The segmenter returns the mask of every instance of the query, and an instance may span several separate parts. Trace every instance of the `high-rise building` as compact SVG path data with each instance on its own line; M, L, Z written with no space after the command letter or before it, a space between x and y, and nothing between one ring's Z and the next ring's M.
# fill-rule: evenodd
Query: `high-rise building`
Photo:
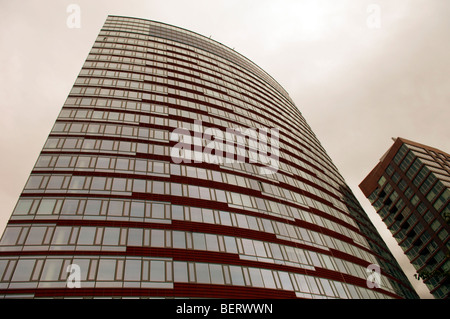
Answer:
M450 213L450 155L438 149L401 138L397 138L391 147L360 185L361 190L370 201L397 241L417 271L417 280L423 279L435 298L449 298L450 280L448 274L450 269L449 242L450 227L449 223Z
M313 298L414 298L418 296L301 114L283 88L257 65L228 47L201 35L163 23L128 17L109 16L96 40L62 109L25 186L0 241L0 297L122 297Z

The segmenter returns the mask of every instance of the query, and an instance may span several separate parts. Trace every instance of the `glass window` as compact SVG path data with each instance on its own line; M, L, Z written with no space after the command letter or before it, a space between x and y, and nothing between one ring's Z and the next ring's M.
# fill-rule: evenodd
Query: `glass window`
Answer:
M59 279L59 275L62 269L63 260L61 259L47 259L45 262L42 272L40 280L43 281L56 281Z
M123 205L123 201L113 200L112 199L109 203L108 210L108 215L113 216L122 216Z
M411 199L411 203L414 207L419 201L419 197L417 195L413 195L415 196Z
M448 239L448 235L449 235L447 230L445 229L444 229L438 233L438 237L444 242Z
M119 151L125 152L129 152L131 149L132 142L131 144L131 142L127 142L121 141L119 144Z
M114 178L113 183L112 190L115 191L125 191L126 187L126 182L127 180L123 178Z
M150 263L150 281L165 281L165 270L166 272L165 262L163 261L152 260Z
M278 244L271 243L269 244L270 246L273 258L277 259L282 260L284 259L282 253Z
M63 148L66 149L73 149L75 148L78 141L78 139L71 138L67 138L64 143L64 144Z
M196 271L197 283L205 283L209 284L210 283L210 279L209 274L208 264L201 263L197 263L196 265L195 263Z
M72 227L56 227L56 229L53 236L52 243L54 245L64 245L68 243L69 239L72 229Z
M99 215L100 210L102 201L100 200L98 200L88 199L86 205L85 210L85 214L88 215Z
M254 249L252 240L242 238L242 244L244 249L244 253L247 255L251 255L253 256L255 255L255 251Z
M382 186L385 184L386 180L387 179L383 176L382 175L378 182L379 185Z
M443 185L439 182L435 184L435 185L431 190L426 197L430 202L433 202L436 197L440 192L443 188Z
M146 191L146 181L144 180L137 179L133 179L133 192L138 192L145 193Z
M91 185L91 190L103 190L105 189L106 179L105 177L93 177Z
M341 298L345 299L348 298L347 294L344 287L341 282L334 281L334 286L335 286L340 297Z
M257 256L262 257L267 257L267 255L264 246L263 242L259 241L255 241L253 242L256 253Z
M173 240L173 248L181 248L185 249L186 247L185 232L179 231L174 231L172 232Z
M61 189L64 180L64 176L56 176L54 175L50 177L49 182L47 186L47 189Z
M211 282L213 284L224 284L224 279L222 267L221 265L210 264L209 267L210 268Z
M230 218L230 213L222 211L219 212L221 223L222 225L231 226L232 226L231 217Z
M321 283L326 295L334 297L335 296L331 286L328 280L323 278L320 278Z
M94 227L81 227L79 234L78 241L78 245L93 245L96 231L96 228Z
M202 209L203 222L206 223L211 223L211 224L215 223L214 219L214 215L212 210L208 209Z
M129 160L127 159L122 158L118 158L116 161L116 170L128 170L129 166Z
M147 128L140 127L139 130L139 138L148 138L149 136L149 129Z
M89 150L94 149L96 140L90 139L85 139L83 142L82 149L87 150Z
M164 182L157 181L153 181L153 193L158 194L164 194Z
M101 143L101 150L113 150L113 147L114 141L108 140L102 140Z
M173 183L171 183L171 194L175 196L182 196L182 189L181 184Z
M100 259L100 261L98 267L97 276L97 280L102 281L111 281L115 280L116 260L112 259Z
M192 185L188 185L189 191L189 197L198 198L199 198L199 190L197 186Z
M137 228L131 228L129 229L128 230L128 238L127 245L130 246L142 246L143 234L143 229Z
M103 244L104 245L118 245L119 241L120 232L120 228L114 228L106 227L104 231Z
M215 190L217 201L222 202L227 202L226 196L224 191L222 190L215 189L217 190Z
M263 199L259 198L255 198L257 206L257 208L264 211L268 209L267 208Z
M33 200L24 199L20 199L17 204L16 206L13 214L16 215L27 215L30 210L32 203L33 205Z
M175 175L181 175L181 170L180 165L176 164L170 164L170 174Z
M433 231L437 231L440 228L441 224L438 220L435 220L431 225L431 229L432 227Z
M145 210L145 206L144 202L140 202L134 201L131 204L131 209L130 216L135 217L144 217Z
M72 176L69 187L69 189L83 189L84 184L86 176Z
M272 271L267 269L261 269L261 274L264 282L264 286L267 288L269 288L276 289L277 288L274 280Z
M298 274L295 274L295 278L299 286L300 291L304 292L309 293L311 292L309 288L309 286L306 281L306 276Z
M231 266L230 264L229 268L232 282L233 285L244 286L245 286L245 284L244 277L242 272L242 268L238 266Z
M205 233L205 237L207 246L207 250L210 251L219 251L218 240L217 242L217 237L216 235L206 234Z
M281 283L283 290L294 290L294 288L292 286L292 284L288 273L284 272L278 272Z
M31 175L25 187L27 189L38 189L42 181L43 177L44 176L39 176Z
M164 204L152 203L152 205L151 214L152 218L158 218L162 219L166 216L164 216L165 212L165 206Z
M93 133L95 134L99 133L100 128L102 127L104 127L98 124L89 124L87 132L89 133Z
M123 126L122 129L122 136L133 136L133 128L129 126ZM132 114L125 114L125 121L134 121L134 115Z
M36 167L48 167L50 163L52 157L50 156L40 156L36 164Z
M193 236L194 248L194 249L199 250L206 250L206 243L204 234L197 233L193 233L192 236Z
M199 187L200 194L200 198L203 199L207 200L211 200L210 196L209 189L205 187Z
M48 139L44 147L44 148L49 149L53 149L57 147L59 140L58 138L48 138Z
M215 170L211 171L212 175L214 181L219 182L223 182L222 180L221 173L217 171L213 171Z
M249 268L250 278L251 278L252 286L257 287L264 287L264 284L262 279L260 270L256 268Z
M71 157L69 156L59 156L59 157L56 163L56 167L69 167L70 161L71 161Z
M177 282L188 282L188 276L187 267L187 263L185 262L175 262L177 261L173 262L174 268L174 281Z
M171 206L172 214L172 218L178 220L184 220L184 213L183 206L173 205Z
M20 234L22 227L6 227L5 231L2 238L1 245L5 246L6 245L15 245Z
M66 215L74 215L76 214L78 209L78 205L79 201L77 200L70 200L66 199L62 207L61 214Z
M136 159L135 164L135 171L140 172L146 172L147 170L147 161L145 160L140 160Z
M96 165L96 168L104 169L108 169L109 168L110 158L104 157L98 157Z
M36 214L52 214L54 208L56 204L56 199L42 199L41 202L37 211Z
M238 222L238 226L242 228L248 228L248 226L246 216L245 216L241 214L236 214L237 222Z
M191 207L190 210L190 220L194 222L203 222L203 218L201 208L195 207Z
M318 286L316 282L314 277L307 276L306 279L308 283L309 289L310 289L312 293L319 294L320 294L320 291Z
M151 246L156 247L164 247L165 243L164 237L165 233L164 230L160 230L152 229L151 232Z
M41 245L46 231L47 229L47 227L31 227L30 231L29 231L27 239L25 243L25 245Z
M140 281L141 279L141 260L133 259L127 259L125 265L125 271L124 280L129 281Z

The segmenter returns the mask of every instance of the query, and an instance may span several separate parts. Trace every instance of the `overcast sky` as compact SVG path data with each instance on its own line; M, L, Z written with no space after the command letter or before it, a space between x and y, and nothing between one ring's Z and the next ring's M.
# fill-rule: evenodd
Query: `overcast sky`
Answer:
M427 288L414 279L414 269L358 187L360 183L392 144L391 137L403 137L450 152L450 0L340 0L250 1L246 0L206 1L143 0L111 1L51 0L31 1L0 0L0 177L0 234L4 228L47 137L92 45L108 14L131 16L160 21L188 29L212 38L238 51L260 66L278 81L288 92L393 252L422 298L431 298ZM80 7L80 28L70 28L67 21L73 11L66 12L71 3Z

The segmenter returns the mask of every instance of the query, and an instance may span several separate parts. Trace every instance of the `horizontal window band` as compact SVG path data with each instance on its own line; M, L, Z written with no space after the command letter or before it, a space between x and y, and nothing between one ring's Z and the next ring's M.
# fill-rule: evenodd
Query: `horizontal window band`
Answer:
M147 200L167 202L173 205L188 206L218 210L222 210L237 213L263 218L290 224L316 231L348 243L380 258L385 259L367 248L353 241L354 240L330 229L299 220L292 221L284 218L262 213L255 212L228 206L228 204L220 202L179 196L147 193L135 193L131 196L127 196L104 194L78 194L72 193L68 194L48 193L25 193L21 195L23 198L30 197L40 197L47 198L52 197L77 198L82 197L91 198L89 197L97 198L128 199ZM316 210L314 213L323 217L335 221L343 226L355 231L364 238L369 239L366 235L352 228L347 224L340 220L334 217ZM312 208L302 208L309 212L313 212ZM209 188L208 182L204 186ZM181 182L185 180L180 178Z
M359 265L365 267L369 266L368 262L359 258L336 249L327 250L305 244L298 243L287 240L277 238L275 234L223 225L201 223L188 221L172 220L171 224L152 223L144 222L115 221L95 220L57 220L48 219L44 220L10 220L8 225L33 224L54 224L58 226L67 226L71 227L75 226L100 227L123 227L134 228L171 230L212 234L256 240L279 244L319 253L339 258ZM355 243L350 243L356 247L362 249L374 255L374 253L363 247ZM11 252L0 252L0 254L8 254ZM325 231L323 233L327 235Z
M290 206L305 211L307 211L327 219L360 234L368 239L370 239L357 228L334 216L311 207L300 205L294 202L263 194L259 191L231 184L184 176L174 175L170 175L170 178L158 176L124 173L101 172L66 170L33 170L32 174L70 175L77 176L112 177L141 179L183 184L184 185L192 185L229 191L256 197L271 201L276 201L284 205ZM342 213L353 219L354 217L336 207L330 202L314 194L285 183L274 183L256 176L228 170L220 168L220 166L215 164L201 163L189 164L192 166L219 171L224 173L233 174L244 177L278 186L293 191L317 201ZM168 196L172 197L176 200L179 196L153 194L149 193L138 193L134 192L132 197L147 198L150 196ZM51 193L24 193L20 196L52 196ZM146 157L146 159L152 159L166 161L171 157L162 155L157 158ZM305 179L297 177L302 183ZM96 194L79 194L91 196ZM56 196L61 196L65 194L59 194ZM70 193L71 196L76 194Z
M78 133L74 134L49 133L49 138L80 138L84 140L106 140L126 142L137 143L153 144L165 146L169 146L170 141L162 142L167 140L161 139L154 139L132 138L119 136L101 135L94 135ZM78 149L81 151L83 149Z
M95 63L127 64L139 67L151 67L152 69L156 69L196 78L198 78L195 75L182 71L164 67L143 65L138 65L129 63L113 61L89 60L85 62ZM196 87L204 88L220 94L224 94L228 95L227 93L216 88L205 85L199 83L186 80L181 80L175 77L168 76L163 78L165 78L176 81L181 81L182 83L191 84ZM128 87L117 87L97 85L90 85L90 87L125 90L140 93L147 92L143 89L134 88ZM265 108L271 110L271 115L280 120L279 113L272 107L273 103L260 96L260 97L266 101L262 104L260 100L257 101ZM85 66L82 70L103 70L115 72L117 71L121 72L123 71L111 67L105 66L98 67L94 66ZM176 67L181 67L196 72L200 72L205 75L214 77L215 75L184 66L180 66L177 64L168 62L167 64ZM182 90L193 94L204 95L204 92L183 87ZM135 81L137 82L153 84L160 86L164 84L149 80L145 80L143 81ZM180 89L179 86L164 83L165 88ZM147 73L140 71L132 71L129 73L144 75L148 75ZM248 93L239 93L253 100L255 99ZM243 103L247 103L247 102L233 95L233 98ZM84 87L85 85L77 82L73 87ZM78 76L78 78L93 78L83 74ZM94 76L96 78L108 79L110 77ZM282 103L280 103L285 109L289 107ZM292 112L292 106L285 112ZM198 80L207 81L199 77ZM242 106L232 104L240 108ZM262 117L267 119L267 115ZM131 78L127 81L133 81ZM221 77L220 80L224 81ZM262 114L256 114L260 116ZM232 102L227 101L228 103Z
M350 238L324 227L298 220L293 221L280 217L250 211L233 207L229 207L228 204L220 202L179 196L147 193L135 193L131 196L126 196L103 194L76 194L72 193L68 194L48 193L23 193L21 197L76 197L86 197L130 199L147 200L167 202L175 205L188 206L221 210L238 213L259 217L290 224L316 231L337 239L341 240L361 249L383 260L388 261L383 257L363 246L355 242ZM323 217L335 222L354 231L363 237L373 242L373 240L363 233L335 217L319 211L312 208L298 207L299 208ZM204 180L204 184L198 184L199 186L210 187L210 182ZM184 182L185 178L180 178L179 181ZM268 196L267 200L272 200ZM173 182L177 182L176 178Z
M98 296L102 297L109 296L113 297L115 296L134 297L138 296L151 297L210 298L230 298L247 299L249 295L256 299L297 299L295 292L291 291L263 288L249 287L226 285L203 284L185 283L174 283L174 289L162 288L86 288L48 288L26 289L0 289L0 294L16 295L25 294L32 294L37 298L62 297L73 297Z
M166 76L168 80L178 81L182 83L188 84L215 92L219 94L228 95L226 91L215 87L206 85L196 82L171 76ZM123 78L124 81L129 81L152 84L162 86L173 89L180 89L180 86L148 80L141 81ZM264 100L266 104L262 104L263 108L271 110L271 115L278 119L279 113L273 107L273 102L269 101L256 92L256 94L259 98ZM122 87L104 86L97 84L88 86L95 87L113 89L124 89L136 92L147 92L143 89ZM193 74L157 66L152 66L152 68L196 78ZM238 93L243 95L250 99L255 100L248 92L238 92L231 88L226 89L232 90L237 94L233 96L233 98L243 103L247 103L247 102L236 97ZM103 63L126 64L134 65L136 64L122 62L101 60L95 60L89 59L85 62L97 63L98 62ZM115 68L86 66L82 69L87 70L100 70L117 71ZM205 74L205 75L214 77L214 75L184 66L181 66L175 63L167 62L167 64L177 67L181 67ZM104 76L95 76L79 75L78 78L84 79L82 78L117 79L116 77ZM204 95L204 92L184 87L181 90L194 94ZM143 75L149 75L144 72L129 72L131 73ZM213 82L200 78L197 79L214 84ZM77 86L84 86L80 82L74 85ZM281 105L286 108L288 106L281 103ZM243 107L233 104L241 109ZM221 77L220 81L224 81ZM259 99L258 102L262 103ZM265 115L264 118L268 119ZM292 111L291 109L286 111Z
M163 125L139 122L140 123L125 122L105 120L93 119L72 118L68 119L64 118L58 118L54 124L83 124L87 125L92 124L106 125L129 126L135 128L148 128L155 129L163 131L168 131L168 127ZM113 112L117 113L130 114L125 112L120 109L115 109L95 108L91 111L98 111ZM84 133L80 132L75 133L65 132L55 132L53 131L49 134L58 135L70 136L78 134L84 136ZM80 109L76 107L63 107L64 110L71 109L76 110ZM109 136L114 137L113 134L109 135L103 134L99 136ZM167 116L158 116L162 119L167 119ZM150 116L151 115L141 113L140 115Z
M315 173L303 167L279 157L279 160L284 163L292 166L316 178L318 178ZM319 168L315 166L315 164L300 157L288 150L284 149L282 151L288 155L293 157L314 167L320 171L325 174L326 172ZM191 119L186 120L184 117L172 115L171 119L188 123L194 124L195 120ZM202 122L202 125L209 128L215 128L225 130L228 128L222 126L211 123L206 122ZM314 184L310 180L303 179L304 182L312 185L320 187L321 190L332 196L336 198L336 195L335 195L322 187ZM148 124L150 125L142 125L142 127L149 127L163 130L167 130L167 127ZM122 137L114 137L101 135L104 140L107 139L122 140ZM66 137L66 136L73 137L77 135L69 135L59 134L57 135L52 133L49 135L53 136ZM294 148L297 151L303 153L303 150L295 147L290 144L283 141L285 143L290 147ZM152 144L167 145L165 142L152 141ZM136 142L138 139L128 139L124 138L124 141ZM191 111L191 109L186 107L176 107L187 111ZM176 142L169 141L169 145L172 146L176 145ZM79 137L85 137L90 135L82 134L78 134ZM74 107L63 107L65 108L78 110L78 108ZM100 135L92 135L91 138L98 138ZM86 120L73 120L73 122L82 122ZM112 109L105 108L101 109L105 111L109 111ZM332 187L327 181L323 180L321 181L325 183ZM106 124L110 122L105 121L100 123ZM60 120L58 121L71 122L66 120ZM141 140L144 142L149 142L146 140ZM328 174L327 177L332 178ZM236 125L240 125L239 123Z
M128 200L132 199L139 200L147 200L167 202L173 205L188 206L233 212L271 220L293 225L319 232L341 240L356 246L372 254L373 252L362 246L354 242L353 239L330 229L304 221L296 219L292 220L268 214L256 212L235 207L229 207L227 203L202 199L162 194L144 193L133 193L132 196L125 196L108 194L104 194L48 193L22 193L21 198L37 197L48 198L81 198L102 198L121 199ZM322 218L327 218L332 221L339 221L340 225L353 231L365 238L368 238L352 226L345 223L336 218L332 219L330 215L322 213ZM212 184L207 181L203 183L195 183L196 186L206 187L210 188ZM179 177L180 178L171 180L175 183L182 183L187 180ZM160 177L151 180L160 181L164 181L168 180ZM257 196L269 200L273 200L273 198L266 196ZM311 212L310 208L301 207L304 211ZM320 216L319 211L315 211L315 214Z
M246 58L240 55L237 63L235 53L225 56L215 50L212 52L209 48L194 46L198 49L205 51L214 56L218 56L229 62L231 64L226 64L226 67L230 67L239 72L251 78L262 87L261 83L270 88L277 94L272 94L278 98L281 97L285 102L292 103L286 91L268 74ZM198 59L199 53L187 47L180 47L175 44L166 44L168 52L185 56L191 59L193 58ZM195 57L187 55L181 52L171 49L172 48L179 48L193 53ZM94 45L94 48L103 49L113 49L106 47L97 47L96 44L105 43L109 43L97 40ZM199 54L206 57L202 61L204 63L210 64L207 59L214 59L213 57L203 54ZM130 31L114 30L102 29L101 32L106 32L110 31L117 32L132 32ZM151 38L153 37L167 39L164 37L159 37L155 35L150 35L146 34L145 36ZM114 37L129 39L127 36L115 35ZM181 43L179 40L169 39L168 40ZM243 77L238 75L239 81L245 84L240 78ZM138 46L148 49L148 46ZM241 61L242 57L245 62ZM220 63L224 64L223 62L219 61ZM213 70L210 72L214 74ZM265 74L262 77L261 74ZM177 58L169 57L175 59ZM217 44L212 45L216 46Z
M174 98L179 98L196 103L200 103L204 105L218 109L228 113L235 113L227 108L208 102L183 96L176 95L171 93L166 94L160 94L163 95ZM146 92L142 90L127 88L97 85L89 85L77 84L73 87L91 87L135 92L140 93ZM184 107L174 104L169 103L163 105L186 110L186 111L217 117L207 112L199 110L193 110L192 108ZM263 118L267 121L273 122L273 118L254 111L246 109L247 112L251 112L259 118ZM285 127L292 125L289 123L283 125L286 132L291 132L299 129L295 127ZM238 113L239 116L251 121L255 121L254 117L248 117ZM311 147L307 144L302 144L301 146L311 152ZM233 103L228 101L226 102L242 110L242 106ZM168 84L164 86L174 89L180 89L179 87ZM277 124L284 123L284 118L278 118ZM198 94L203 96L205 94L190 90L192 94ZM151 100L142 99L142 101L150 103L156 102ZM278 117L279 113L274 110L272 116ZM146 81L155 85L162 85L158 82ZM198 84L194 82L185 82L186 83L197 86ZM115 71L117 70L105 68L104 70ZM265 108L271 108L271 105L266 105ZM302 135L297 137L303 139ZM182 91L189 91L183 88ZM228 121L233 122L233 120L227 119ZM98 68L93 68L93 70L98 70ZM96 98L100 96L92 95ZM240 125L237 121L235 124ZM241 101L242 103L246 103L245 101ZM104 76L99 78L105 78Z
M233 171L233 174L245 177L275 185L294 191L298 191L299 189L289 184L283 183L276 183L270 180L259 178L258 176L246 174L241 171ZM119 155L131 158L148 159L155 159L172 162L171 156L137 153L136 156L132 155ZM296 175L296 179L306 184L316 188L330 196L344 203L341 198L340 198L320 185L316 184L309 180ZM77 153L66 151L49 151L47 150L42 152L42 154L57 154L61 153L62 155L71 154L75 155L79 154L94 155L103 155L118 156L118 154L112 153L81 152ZM193 162L188 165L198 167L229 173L230 171L222 168L218 165L204 162L200 163L195 163ZM301 190L301 194L307 196L323 203L338 210L342 213L347 214L350 218L352 216L329 203L322 198L314 194ZM152 141L152 144L167 146L174 146L175 142L170 141L167 143ZM313 174L302 167L301 170L309 174ZM263 167L265 166L254 162L253 164L259 167ZM280 171L281 174L291 177L291 176L283 171ZM341 223L341 219L336 219L334 222ZM290 165L292 163L281 159L285 163ZM42 172L42 170L36 171L36 170L32 172L35 173ZM131 139L129 141L137 141ZM91 137L95 139L95 136ZM73 173L69 171L68 173ZM157 156L157 158L153 157Z
M175 261L194 262L201 263L222 264L280 271L299 274L351 284L361 287L366 288L367 284L366 280L351 275L317 267L313 270L284 265L273 263L253 261L244 259L240 259L238 254L183 249L169 248L145 247L134 247L128 246L126 251L83 251L79 250L75 251L24 251L16 254L20 256L72 256L76 257L83 256L106 256L129 257L150 257L171 258ZM15 252L0 252L0 256L15 256ZM378 292L395 296L395 295L383 289L377 289ZM396 280L395 278L389 278Z
M162 104L162 105L192 113L200 114L215 117L213 118L222 119L218 116L212 115L205 111L198 110L194 110L191 108L169 103ZM327 172L313 163L299 157L294 153L287 150L282 150L287 154L294 157L303 162L305 162L313 167L330 178L333 178L326 174ZM221 110L228 113L231 111L226 108L218 106L214 104L208 103L202 101L201 103ZM222 129L227 129L224 127L206 122L201 124L206 127L212 127ZM306 172L311 175L316 176L316 174L300 166L295 165L296 168ZM290 142L282 141L289 146L302 153L304 151L300 148L294 147ZM186 121L187 120L183 117L173 115L170 119ZM195 99L191 99L187 97L181 97L185 100L192 101L190 102L198 103L199 101ZM242 126L242 124L227 118L227 121L234 124L238 126ZM302 144L301 147L309 151L312 151L306 144ZM187 122L194 122L193 118L188 120ZM92 96L92 98L100 98L97 96ZM254 119L248 118L248 120L254 121ZM286 136L282 130L280 135L282 134ZM174 95L174 98L178 98L179 96ZM111 111L111 109L105 109L103 110ZM149 104L154 101L148 101ZM285 163L291 164L289 161ZM290 129L286 131L293 131ZM70 108L69 106L64 108Z

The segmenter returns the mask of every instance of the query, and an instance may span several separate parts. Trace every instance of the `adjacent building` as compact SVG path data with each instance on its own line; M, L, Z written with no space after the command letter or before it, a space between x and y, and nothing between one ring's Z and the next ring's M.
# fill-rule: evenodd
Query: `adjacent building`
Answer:
M235 51L215 41L190 31L155 21L109 15L60 112L11 216L0 243L0 297L9 298L109 297L172 298L414 298L418 296L298 109L284 89L262 69Z
M396 138L394 143L377 165L364 180L360 185L362 191L372 204L418 272L418 279L423 279L435 298L449 298L450 282L448 274L450 269L449 240L450 227L449 223L450 213L450 155L438 149L401 138Z

